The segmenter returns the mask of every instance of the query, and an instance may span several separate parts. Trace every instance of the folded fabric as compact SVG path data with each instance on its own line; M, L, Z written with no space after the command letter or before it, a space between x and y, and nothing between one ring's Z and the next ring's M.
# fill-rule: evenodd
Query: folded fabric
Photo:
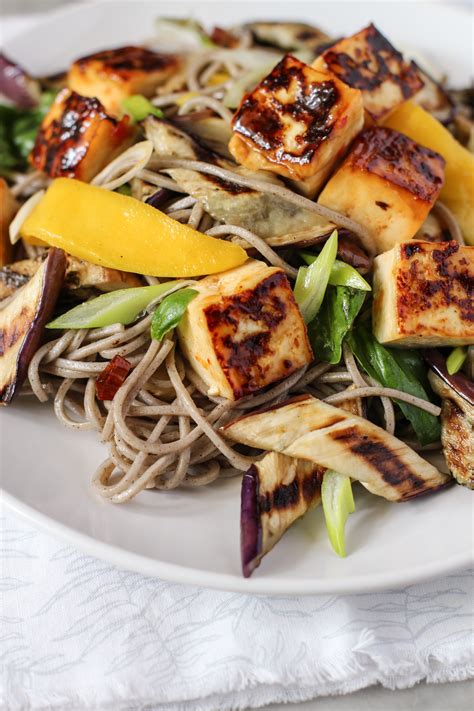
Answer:
M321 695L347 693L379 682L388 688L404 688L424 679L431 682L464 680L474 676L472 622L474 571L464 571L440 580L383 593L300 597L261 597L212 591L170 583L115 568L58 541L5 509L1 527L1 565L0 644L3 668L0 689L0 707L15 711L21 709L147 709L199 711L251 708L270 703L306 700Z

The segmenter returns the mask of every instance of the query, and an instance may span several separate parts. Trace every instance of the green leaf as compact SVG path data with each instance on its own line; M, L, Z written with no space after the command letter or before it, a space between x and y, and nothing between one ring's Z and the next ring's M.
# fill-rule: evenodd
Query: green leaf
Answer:
M336 259L331 270L328 283L333 286L346 286L365 291L372 291L371 286L354 267L340 260ZM299 253L301 257L309 266L317 259L317 255L304 251Z
M345 338L361 309L365 299L365 292L348 287L340 286L328 286L322 305L318 313L308 326L308 334L316 359L335 364L340 362L342 355L342 344Z
M332 470L328 470L324 475L321 490L321 497L323 510L329 539L334 550L339 556L346 557L345 532L345 525L349 514L355 512L355 506L350 477L338 473Z
M145 96L137 94L125 98L122 102L122 107L125 113L131 116L134 122L138 122L144 120L149 115L153 115L159 118L163 118L164 114L161 110L153 105Z
M316 259L309 267L299 267L294 289L294 293L295 299L299 306L304 319L305 323L311 322L318 312L322 303L327 286L332 267L336 258L337 252L338 235L337 230L334 230Z
M151 335L153 339L161 341L168 332L178 326L191 300L199 293L195 289L186 288L178 291L164 298L156 310L153 316L151 326Z
M116 188L115 192L128 196L132 195L131 185L130 187L129 183L126 183Z
M7 105L0 105L0 162L2 169L13 167L21 168L26 166L28 156L34 145L37 133L43 118L49 109L56 95L55 91L47 91L42 93L38 106L29 110L23 110Z
M467 347L457 347L451 351L450 355L446 358L446 366L449 374L452 375L458 372L462 367L467 357L468 353Z
M50 322L46 327L50 329L76 329L102 327L119 323L125 325L134 322L139 313L145 309L150 302L172 290L178 289L183 283L182 279L149 286L119 290L107 293L79 305Z
M395 388L430 402L429 391L423 384L426 379L426 370L420 355L415 351L392 349L385 347L377 341L368 327L360 323L349 334L348 341L354 355L364 370L385 387ZM418 439L422 445L437 441L440 437L440 426L439 419L433 415L407 403L395 400L395 401L411 424Z

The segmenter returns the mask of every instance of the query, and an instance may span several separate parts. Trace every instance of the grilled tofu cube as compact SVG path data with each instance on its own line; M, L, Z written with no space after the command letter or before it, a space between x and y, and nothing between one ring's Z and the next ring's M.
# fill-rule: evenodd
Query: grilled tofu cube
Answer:
M331 74L317 71L288 54L281 60L267 77L250 93L245 96L232 120L233 136L229 144L229 150L237 161L252 170L265 169L297 181L297 188L309 195L315 195L334 165L363 125L363 109L360 91L349 88Z
M456 241L437 243L412 241L398 246L374 259L374 281L373 322L374 334L379 342L408 347L474 344L474 247L460 246Z
M136 132L127 117L119 120L108 115L97 98L85 97L65 89L57 97L50 110L43 120L30 159L31 164L37 169L43 171L52 178L59 177L75 178L88 183L109 162L120 152L130 145Z
M281 269L268 266L261 261L252 260L238 268L204 278L194 287L199 293L190 303L178 329L181 346L191 365L208 387L210 395L218 395L234 400L241 398L287 376L313 359L303 319L295 301L287 277Z
M403 57L377 29L374 25L370 25L349 38L343 38L324 52L313 64L317 69L328 70L349 86L362 92L364 107L370 119L376 121L387 115L398 106L422 89L424 82L415 64L406 62Z
M438 196L443 184L445 161L439 154L418 144L401 133L381 127L371 127L360 135L341 167L330 179L319 197L318 202L350 217L365 226L371 238L371 244L365 245L371 254L377 254L389 250L396 244L411 239L422 224Z
M177 56L169 54L159 54L143 47L127 46L102 51L83 57L72 64L68 73L68 85L70 89L84 96L97 97L109 112L116 114L121 112L122 102L126 97L136 94L141 94L147 97L153 96L157 87L162 84L180 68L181 61Z

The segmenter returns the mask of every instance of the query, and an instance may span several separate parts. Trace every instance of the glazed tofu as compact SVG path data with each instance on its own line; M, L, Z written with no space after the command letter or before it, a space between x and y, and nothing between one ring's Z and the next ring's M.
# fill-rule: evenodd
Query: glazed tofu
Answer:
M328 70L349 86L362 92L364 107L370 120L377 121L388 114L423 88L424 82L415 64L406 62L403 57L377 29L374 25L370 25L349 38L343 38L324 52L313 64L317 69Z
M108 111L114 115L121 113L123 99L133 94L141 94L147 97L153 96L157 87L162 84L178 70L182 61L176 56L169 54L159 54L143 47L127 46L98 52L79 59L71 65L68 74L68 85L70 89L84 96L97 97Z
M232 121L233 135L229 144L229 150L237 161L251 170L265 169L296 181L296 187L307 195L314 196L349 144L363 126L363 106L360 92L350 88L332 75L318 71L287 54L253 91L245 96Z
M439 154L418 144L397 131L381 127L372 127L363 132L354 144L343 164L328 182L319 197L318 202L350 217L366 227L369 242L364 245L372 255L381 253L390 249L396 244L411 239L425 220L443 185L445 161Z
M456 241L437 243L413 241L397 246L374 260L374 275L373 328L377 341L395 346L415 347L430 346L454 346L474 343L474 247L459 245Z
M193 286L199 293L190 303L178 329L181 346L190 364L207 386L210 394L236 400L286 377L299 368L311 362L313 356L302 317L294 299L288 279L281 269L268 266L261 261L252 260L238 268L204 278Z
M50 110L43 120L29 161L36 169L44 172L52 178L61 177L74 178L88 182L119 153L127 148L133 141L135 131L127 116L120 120L114 118L107 114L103 106L97 98L86 97L65 89L59 93Z

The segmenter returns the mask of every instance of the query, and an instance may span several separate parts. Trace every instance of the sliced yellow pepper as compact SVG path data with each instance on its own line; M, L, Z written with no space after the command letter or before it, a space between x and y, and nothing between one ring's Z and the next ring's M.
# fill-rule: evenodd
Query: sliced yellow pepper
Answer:
M27 239L33 237L60 248L74 256L102 266L153 276L186 277L205 275L227 270L242 264L248 259L245 251L237 245L201 233L172 219L155 208L136 199L72 179L60 178L53 181L45 195L23 223L20 234Z
M387 126L403 133L422 145L430 148L441 154L446 159L445 176L445 182L439 197L457 218L467 243L474 245L474 155L460 144L443 125L421 107L411 102L407 101L392 113L383 123Z

